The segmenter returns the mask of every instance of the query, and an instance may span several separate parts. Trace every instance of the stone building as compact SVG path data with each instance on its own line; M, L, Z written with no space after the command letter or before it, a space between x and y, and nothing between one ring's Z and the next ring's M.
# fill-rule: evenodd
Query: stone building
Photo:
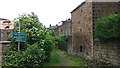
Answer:
M7 19L0 18L0 41L6 41L8 36L12 36L14 25L13 21L11 21Z
M55 35L58 36L63 35L67 35L68 36L67 45L67 51L70 52L71 51L72 41L72 22L71 21L73 20L69 19L68 20L62 21L61 20L62 24L58 26L59 25L53 26L51 26L47 29L52 30L56 31L55 32Z
M7 19L0 18L0 56L2 56L3 51L9 51L9 46L11 42L12 41L7 41L8 36L12 36L13 31L14 27L14 22ZM0 62L0 64L1 66L3 61L1 57Z
M62 25L58 27L60 28L58 28L59 30L59 35L67 35L68 36L67 45L67 52L71 52L72 40L72 21L73 20L69 19L65 21L62 21Z
M102 60L110 60L111 62L112 62L112 64L119 65L120 64L120 62L118 61L120 59L117 53L118 53L119 47L118 47L120 44L117 44L117 46L115 46L115 44L113 46L111 45L111 47L108 47L107 45L104 45L104 47L103 46L101 46L102 44L98 45L98 43L96 43L95 36L94 36L94 28L95 28L95 23L96 23L96 20L103 17L109 16L110 14L117 14L120 13L119 9L120 10L120 6L119 5L120 5L119 2L90 2L90 1L86 1L82 3L76 8L71 12L71 16L72 16L72 44L71 47L69 47L70 50L69 50L69 53L71 53L71 54L76 54L82 57L88 58L87 59L102 59ZM111 52L112 51L112 54L108 53L110 48L112 48ZM116 50L117 49L117 52L114 52L114 50ZM113 58L113 55L115 58ZM114 47L113 49L112 47ZM109 54L108 56L107 54ZM109 57L108 59L107 57ZM110 59L112 59L111 61ZM112 58L109 58L112 57ZM96 57L96 56L98 56ZM117 58L115 59L115 58ZM106 47L105 47L106 46Z
M62 21L62 25L61 25L58 27L59 31L59 35L64 35L71 36L72 32L72 28L71 19L69 19L65 21Z
M71 12L72 16L71 14L72 18L72 45L71 47L72 51L71 49L72 54L77 54L84 57L84 56L87 57L85 56L90 57L94 56L93 55L92 52L93 54L93 48L92 50L93 44L93 31L91 30L93 30L92 26L93 28L92 17L92 2L84 2L81 4L75 9Z
M50 26L48 29L49 30L54 30L56 36L58 36L58 28L59 26L58 25L54 26L51 26L51 23Z
M66 35L71 36L72 32L72 30L71 19L69 19L65 21L62 21L62 24L58 26L56 23L56 26L52 26L50 25L51 26L47 29L51 30L54 30L55 32L56 37L57 36L62 35Z

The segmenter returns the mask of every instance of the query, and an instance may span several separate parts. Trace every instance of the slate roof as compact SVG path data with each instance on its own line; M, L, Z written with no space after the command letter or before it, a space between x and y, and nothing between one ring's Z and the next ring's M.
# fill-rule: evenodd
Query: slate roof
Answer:
M0 20L7 20L9 19L0 18Z
M73 21L71 19L67 19L69 20L61 21L63 23L61 24L70 23Z
M52 26L48 28L50 30L58 28L58 26Z

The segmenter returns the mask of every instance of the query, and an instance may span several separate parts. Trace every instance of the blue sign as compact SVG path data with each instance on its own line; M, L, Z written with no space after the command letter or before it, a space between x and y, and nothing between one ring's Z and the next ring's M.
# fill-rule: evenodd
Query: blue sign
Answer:
M26 40L26 33L13 33L12 35L12 39L13 37L16 41L25 42Z

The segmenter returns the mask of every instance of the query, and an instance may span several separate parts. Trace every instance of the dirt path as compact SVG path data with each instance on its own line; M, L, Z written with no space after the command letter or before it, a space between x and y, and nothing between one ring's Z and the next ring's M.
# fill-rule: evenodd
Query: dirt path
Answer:
M63 66L67 66L67 62L64 57L65 56L63 56L57 51L55 52L59 54L58 55L61 57L62 65Z

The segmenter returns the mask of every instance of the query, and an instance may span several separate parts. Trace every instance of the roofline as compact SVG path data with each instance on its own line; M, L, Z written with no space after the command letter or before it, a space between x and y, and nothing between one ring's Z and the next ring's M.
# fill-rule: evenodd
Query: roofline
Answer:
M0 18L0 20L8 20L10 19Z
M84 1L79 5L72 11L70 12L72 13L84 4L89 0L86 0Z

